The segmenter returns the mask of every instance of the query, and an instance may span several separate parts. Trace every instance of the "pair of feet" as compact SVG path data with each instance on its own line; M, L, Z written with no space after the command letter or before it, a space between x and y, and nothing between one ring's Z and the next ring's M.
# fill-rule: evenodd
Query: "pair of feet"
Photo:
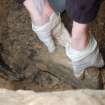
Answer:
M32 24L32 30L36 32L38 37L47 47L49 52L54 52L56 47L53 38L54 37L58 42L61 46L65 47L65 52L68 57L72 62L73 67L73 71L76 78L77 78L81 77L86 69L86 68L93 67L100 67L104 66L104 62L102 57L99 51L99 49L97 45L97 43L94 37L90 37L91 41L90 39L90 44L88 48L83 51L74 51L74 52L70 49L72 49L70 44L71 42L71 40L70 35L68 31L65 27L63 23L61 21L60 15L58 15L55 13L53 13L50 17L48 22L45 24L41 26L34 26L36 25ZM74 59L76 57L80 59L74 60ZM74 56L73 60L72 57L72 56Z

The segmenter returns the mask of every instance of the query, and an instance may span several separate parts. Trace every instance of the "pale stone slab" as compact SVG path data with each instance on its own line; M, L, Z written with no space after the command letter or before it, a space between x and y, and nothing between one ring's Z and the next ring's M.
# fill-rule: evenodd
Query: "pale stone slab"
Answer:
M105 105L105 91L88 90L82 90L72 91L68 91L52 92L48 92L38 93L31 91L26 91L20 90L16 91L12 91L4 89L0 89L0 105Z

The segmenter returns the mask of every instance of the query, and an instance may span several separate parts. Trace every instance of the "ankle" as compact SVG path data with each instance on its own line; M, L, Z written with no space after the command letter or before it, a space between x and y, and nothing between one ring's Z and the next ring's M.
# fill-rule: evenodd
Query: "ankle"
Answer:
M72 48L79 50L82 49L86 48L88 44L89 31L88 26L87 24L80 24L76 22L73 22L72 35L72 37L71 42L72 40L71 44Z
M71 47L77 50L85 49L88 45L88 38L86 37L78 37L76 38L72 37L71 42Z

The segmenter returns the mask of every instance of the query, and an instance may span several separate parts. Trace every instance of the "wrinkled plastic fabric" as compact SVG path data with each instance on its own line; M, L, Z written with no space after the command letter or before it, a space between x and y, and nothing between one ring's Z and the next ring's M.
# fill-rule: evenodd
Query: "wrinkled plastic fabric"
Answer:
M104 66L104 61L100 52L99 53L99 48L97 44L97 42L94 36L92 35L90 35L90 39L89 42L88 47L83 50L78 50L72 49L70 45L67 45L66 48L66 54L71 61L72 61L73 69L75 75L77 78L77 74L79 78L79 74L80 76L82 72L83 74L83 70L85 70L90 67L97 67L99 68Z
M50 17L50 18L49 22L42 26L38 26L40 27L34 25L33 23L32 26L33 32L34 30L37 34L37 35L41 41L45 42L46 39L50 39L52 38L49 38L53 36L54 40L55 43L63 47L66 47L66 44L71 42L71 40L70 35L68 31L65 27L63 23L62 24L60 15L58 15L55 13L53 13ZM50 42L51 44L51 39Z
M49 0L33 0L34 5L37 12L39 12L39 14L43 14L44 7L48 1Z
M42 25L48 22L49 18L49 16L45 14L50 10L47 10L47 8L49 5L48 0L26 0L24 3L24 5L30 14L32 22L35 24L33 25Z
M63 11L65 3L65 0L56 0L58 1L52 0L29 0L31 1L27 0L26 3L27 4L28 2L28 7L26 4L25 6L27 9L31 14L31 18L32 20L35 25L41 25L45 23L49 20L49 18L46 14L45 16L45 11L47 11L46 7L49 5L47 4L51 4L52 7L56 9L53 10L58 13Z

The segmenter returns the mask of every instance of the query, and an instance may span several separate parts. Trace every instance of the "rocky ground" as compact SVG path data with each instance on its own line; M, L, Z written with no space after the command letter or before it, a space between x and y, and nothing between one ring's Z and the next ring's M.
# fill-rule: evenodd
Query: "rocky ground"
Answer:
M71 67L70 62L66 56L64 52L64 48L60 47L62 46L57 46L57 49L55 53L49 54L46 47L39 41L35 33L33 31L32 33L31 25L31 21L29 16L27 12L24 7L20 7L13 1L15 0L2 0L4 1L0 1L0 87L5 88L16 90L19 89L26 89L38 91L50 91L57 90L78 89L82 88L99 89L104 89L105 87L105 72L103 67L100 71L100 69L92 68L85 72L85 77L81 80L77 80L74 76ZM105 3L103 0L100 11L97 18L93 23L91 26L91 32L95 35L97 40L98 40L100 46L100 50L105 59L105 14L104 16L105 8ZM70 31L71 24L68 24L68 21L71 21L67 17L65 13L63 15L63 20L65 24L69 29Z

